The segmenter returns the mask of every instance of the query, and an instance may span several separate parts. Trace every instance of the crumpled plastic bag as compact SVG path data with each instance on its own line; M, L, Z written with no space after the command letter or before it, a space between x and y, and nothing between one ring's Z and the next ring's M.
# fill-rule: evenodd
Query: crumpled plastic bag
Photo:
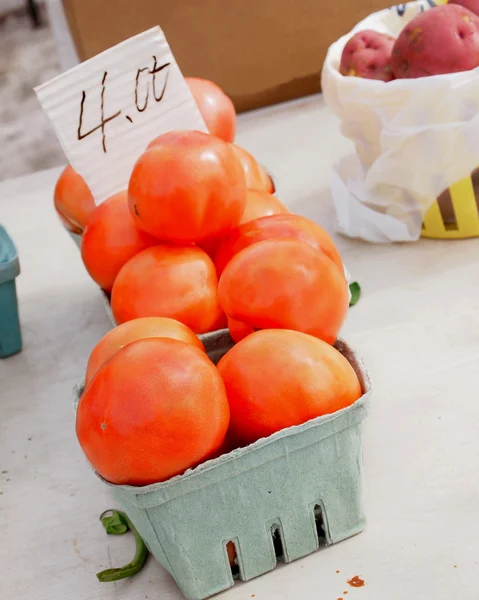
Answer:
M419 13L432 7L428 1L423 0L401 5L372 14L329 48L322 74L322 85L325 101L341 120L341 133L355 143L356 153L342 159L333 167L332 194L341 233L373 242L415 241L419 238L424 214L437 197L452 184L468 176L479 164L479 68L465 72L408 80L396 80L388 83L352 77L343 77L338 71L343 47L358 30L371 29L397 36L406 24Z

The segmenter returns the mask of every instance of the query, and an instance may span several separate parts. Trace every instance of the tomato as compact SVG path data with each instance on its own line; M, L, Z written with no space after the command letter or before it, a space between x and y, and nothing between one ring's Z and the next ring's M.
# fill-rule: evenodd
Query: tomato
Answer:
M234 144L230 144L241 163L246 179L247 188L262 190L270 193L274 193L274 186L272 180L265 170L256 160L253 156L240 146Z
M234 543L230 541L226 545L227 554L229 563L232 568L236 563L236 560L237 556L235 547Z
M163 337L175 339L194 345L204 351L205 350L203 344L197 336L185 325L173 319L161 317L145 317L129 321L122 324L109 331L94 348L89 358L87 366L85 381L85 387L87 386L97 371L116 351L130 343L139 339Z
M227 318L224 312L218 304L218 306L216 318L214 322L209 331L211 331L210 332L228 328L227 327Z
M241 445L247 445L288 427L299 425L319 416L333 413L354 403L362 394L360 383L352 366L335 348L314 337L294 331L272 329L253 333L233 347L218 363L218 369L225 383L231 413L229 434Z
M216 323L221 313L218 304L217 287L218 283L214 264L204 251L194 246L170 246L162 244L147 249L135 256L122 268L115 281L112 292L111 301L112 312L118 324L141 317L158 316L173 318L185 324L196 333L204 333L210 331Z
M182 243L196 242L214 235L226 232L238 224L244 211L246 200L246 184L241 165L230 145L216 137L205 133L189 131L167 133L153 141L149 148L136 162L130 179L128 191L130 209L138 226L161 240Z
M337 248L328 233L319 225L301 216L292 214L281 214L257 219L241 225L230 233L224 240L215 257L215 263L219 276L230 260L241 250L257 242L269 239L296 239L307 243L314 247L319 249L335 263L341 271L344 272L343 264Z
M286 207L280 200L270 193L261 190L249 189L247 193L246 206L242 217L240 223L241 224L263 217L279 214L289 213L289 211Z
M289 213L288 209L274 196L270 193L259 190L248 189L247 193L245 210L240 221L240 225L255 219L266 216L277 214ZM209 256L214 257L216 253L225 240L228 234L223 235L218 235L204 240L198 244Z
M240 321L235 320L231 318L228 318L227 321L229 333L234 342L237 343L255 331L255 328Z
M56 210L57 214L58 217L64 228L73 233L77 235L82 235L83 230L72 222L65 218L61 213Z
M240 321L257 329L280 328L295 330L310 334L332 344L336 341L338 333L346 317L349 304L349 289L343 273L324 253L304 242L289 239L260 241L242 250L227 265L220 278L218 292L220 304L228 318Z
M141 251L148 247L158 243L157 240L137 227L128 207L127 195L125 191L114 195L99 205L91 215L89 219L81 241L81 255L86 268L93 280L103 289L110 292L116 277L125 263Z
M95 204L93 196L88 186L83 178L68 164L62 172L56 184L54 192L54 206L64 226L71 231L75 233L79 233L83 230L90 215L95 210Z
M229 423L229 409L223 381L216 368L204 352L190 344L178 340L163 338L145 338L133 342L120 349L101 366L82 395L77 410L76 431L79 442L88 460L103 478L114 484L145 485L166 480L206 460L222 446Z
M231 142L234 140L236 128L236 112L232 101L223 91L220 87L211 81L204 79L192 77L186 77L185 79L188 85L209 132L227 142Z

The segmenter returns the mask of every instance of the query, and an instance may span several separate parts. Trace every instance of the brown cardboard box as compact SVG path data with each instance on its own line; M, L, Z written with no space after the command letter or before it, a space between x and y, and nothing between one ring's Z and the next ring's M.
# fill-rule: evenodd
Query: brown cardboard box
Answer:
M84 60L133 35L159 24L163 30L184 75L204 77L217 82L233 100L239 112L295 98L320 91L320 72L328 46L369 14L390 5L391 0L277 0L62 0L80 60Z

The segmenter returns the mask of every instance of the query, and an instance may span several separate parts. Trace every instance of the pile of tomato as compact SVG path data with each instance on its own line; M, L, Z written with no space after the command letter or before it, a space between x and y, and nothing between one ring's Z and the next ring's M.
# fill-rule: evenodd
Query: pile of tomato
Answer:
M203 80L188 81L210 133L191 131L172 131L152 140L133 168L128 188L96 206L84 180L69 167L62 174L55 190L55 206L65 226L82 235L81 252L86 269L97 284L111 296L112 311L119 326L108 333L91 353L77 416L77 436L89 461L106 480L119 484L143 485L164 481L224 452L249 444L283 429L349 406L361 396L361 387L351 364L333 347L349 307L349 289L342 260L332 239L323 228L301 216L291 214L275 196L272 180L260 164L247 152L233 143L236 117L232 102L216 85ZM215 366L196 335L227 327L236 343Z

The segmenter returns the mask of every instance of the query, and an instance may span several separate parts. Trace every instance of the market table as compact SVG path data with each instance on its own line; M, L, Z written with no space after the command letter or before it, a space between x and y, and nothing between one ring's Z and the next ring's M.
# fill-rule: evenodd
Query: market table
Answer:
M372 245L335 236L352 278L359 281L364 293L358 305L351 309L343 334L362 356L373 380L374 394L364 430L365 499L368 524L364 533L247 583L239 582L223 595L230 600L242 599L359 600L470 600L479 598L479 405L477 394L479 347L479 281L476 264L479 241L423 241L407 245ZM107 536L98 520L101 513L113 504L107 491L89 469L75 439L71 389L83 375L89 351L110 326L100 293L84 271L77 249L61 227L52 209L52 191L59 169L0 184L0 220L17 243L23 273L17 280L24 345L23 353L0 362L0 560L2 567L0 598L7 600L109 600L114 598L178 600L182 597L170 576L152 559L137 577L113 584L98 584L94 573L110 566L119 566L133 557L133 538ZM275 174L279 197L292 209L334 230L334 217L328 188L332 161L352 149L339 133L338 123L319 97L314 97L245 115L240 119L238 140ZM351 588L346 581L357 574L366 582L363 588Z

